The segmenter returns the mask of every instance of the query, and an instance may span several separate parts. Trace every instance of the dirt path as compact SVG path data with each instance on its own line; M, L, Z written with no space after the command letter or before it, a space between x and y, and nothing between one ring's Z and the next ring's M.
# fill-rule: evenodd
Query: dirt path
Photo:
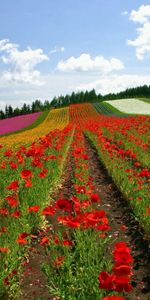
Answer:
M86 145L87 149L87 153L89 157L89 164L90 168L95 184L95 191L101 196L102 200L102 206L105 210L108 215L110 222L111 229L110 233L117 242L118 239L127 242L132 250L132 255L134 259L133 271L134 275L132 278L132 284L134 288L133 292L129 295L127 299L132 300L150 300L150 250L148 242L144 238L143 232L140 228L138 223L135 219L131 210L127 202L123 199L121 194L116 187L111 178L108 174L106 168L101 164L96 150L91 143L87 137L85 137Z

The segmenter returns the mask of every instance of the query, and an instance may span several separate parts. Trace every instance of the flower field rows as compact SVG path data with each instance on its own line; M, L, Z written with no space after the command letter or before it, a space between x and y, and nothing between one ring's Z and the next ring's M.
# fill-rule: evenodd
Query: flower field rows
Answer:
M0 178L1 182L0 203L0 258L1 262L0 277L0 299L42 299L42 292L38 294L35 282L24 288L24 279L28 273L24 270L27 266L29 272L34 272L30 257L31 252L33 256L36 251L44 251L45 260L41 267L46 279L41 284L48 292L51 299L82 300L112 300L135 299L134 288L132 281L134 274L134 261L132 251L132 244L120 234L115 235L115 230L110 223L111 208L105 209L103 196L97 190L97 182L91 172L91 159L88 153L87 143L91 143L96 151L98 160L102 162L126 201L131 208L134 215L139 221L146 234L150 237L150 199L149 195L150 171L148 163L149 159L149 142L150 116L138 116L127 118L112 117L99 114L91 104L78 104L65 108L52 110L42 124L35 128L15 135L0 138ZM139 294L139 299L147 299L143 294ZM25 289L29 291L25 298Z
M14 117L3 120L0 120L0 135L9 134L7 133L18 131L30 125L40 116L41 112L37 112L39 113L34 113L21 116Z
M134 99L123 99L118 100L110 100L105 102L109 104L110 104L122 112L132 114L137 114L150 115L150 107L149 103L141 101L142 100Z

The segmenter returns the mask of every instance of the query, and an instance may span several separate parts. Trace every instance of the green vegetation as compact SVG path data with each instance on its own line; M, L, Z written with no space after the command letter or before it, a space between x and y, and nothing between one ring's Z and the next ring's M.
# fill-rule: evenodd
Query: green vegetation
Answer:
M117 109L110 104L105 102L100 102L102 103L93 103L94 106L98 112L104 114L104 115L115 116L127 116L128 114L122 112Z

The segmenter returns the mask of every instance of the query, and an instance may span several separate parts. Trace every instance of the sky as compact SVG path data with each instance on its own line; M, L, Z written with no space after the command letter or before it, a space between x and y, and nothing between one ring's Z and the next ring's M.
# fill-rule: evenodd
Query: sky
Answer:
M146 84L150 85L150 2L146 0L81 0L5 0L1 0L0 7L0 109L4 109L6 104L11 104L13 107L20 106L24 103L30 104L36 99L51 101L54 96L64 95L73 91L90 90L94 88L97 93L106 94L110 92L118 92L128 88Z

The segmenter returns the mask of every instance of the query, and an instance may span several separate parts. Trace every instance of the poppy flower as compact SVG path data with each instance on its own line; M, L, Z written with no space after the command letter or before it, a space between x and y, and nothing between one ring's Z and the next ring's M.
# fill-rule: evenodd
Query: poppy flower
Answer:
M100 200L100 198L98 194L92 194L91 197L91 202L94 203L101 201Z
M18 181L12 181L10 185L6 187L8 190L17 190L19 187Z
M10 215L15 218L19 218L21 214L21 211L17 210L18 211L15 211Z
M9 249L4 247L0 247L0 253L8 253L9 251Z
M14 207L19 205L19 202L11 196L7 196L5 199L9 204L11 207Z
M27 242L28 241L22 238L20 238L16 240L17 243L22 244L26 244Z
M45 237L42 238L40 242L40 246L41 244L42 246L49 243L49 238L45 236Z
M28 208L28 211L31 212L37 213L39 211L40 207L41 206L36 205L34 206L32 206Z
M107 272L101 272L98 277L99 281L99 288L101 289L112 290L114 287L114 280L115 276L110 274Z
M72 241L68 240L64 240L63 242L63 246L72 246L73 245Z
M54 215L55 213L55 211L53 207L51 206L47 206L49 207L45 207L42 212L41 215Z
M65 199L60 199L58 200L57 200L55 204L55 208L61 210L68 212L70 212L72 210L72 206L71 202Z
M5 208L0 208L0 214L6 216L8 215L8 210Z
M23 170L21 173L21 178L24 179L28 179L32 177L32 172L31 171L26 169L27 170Z

